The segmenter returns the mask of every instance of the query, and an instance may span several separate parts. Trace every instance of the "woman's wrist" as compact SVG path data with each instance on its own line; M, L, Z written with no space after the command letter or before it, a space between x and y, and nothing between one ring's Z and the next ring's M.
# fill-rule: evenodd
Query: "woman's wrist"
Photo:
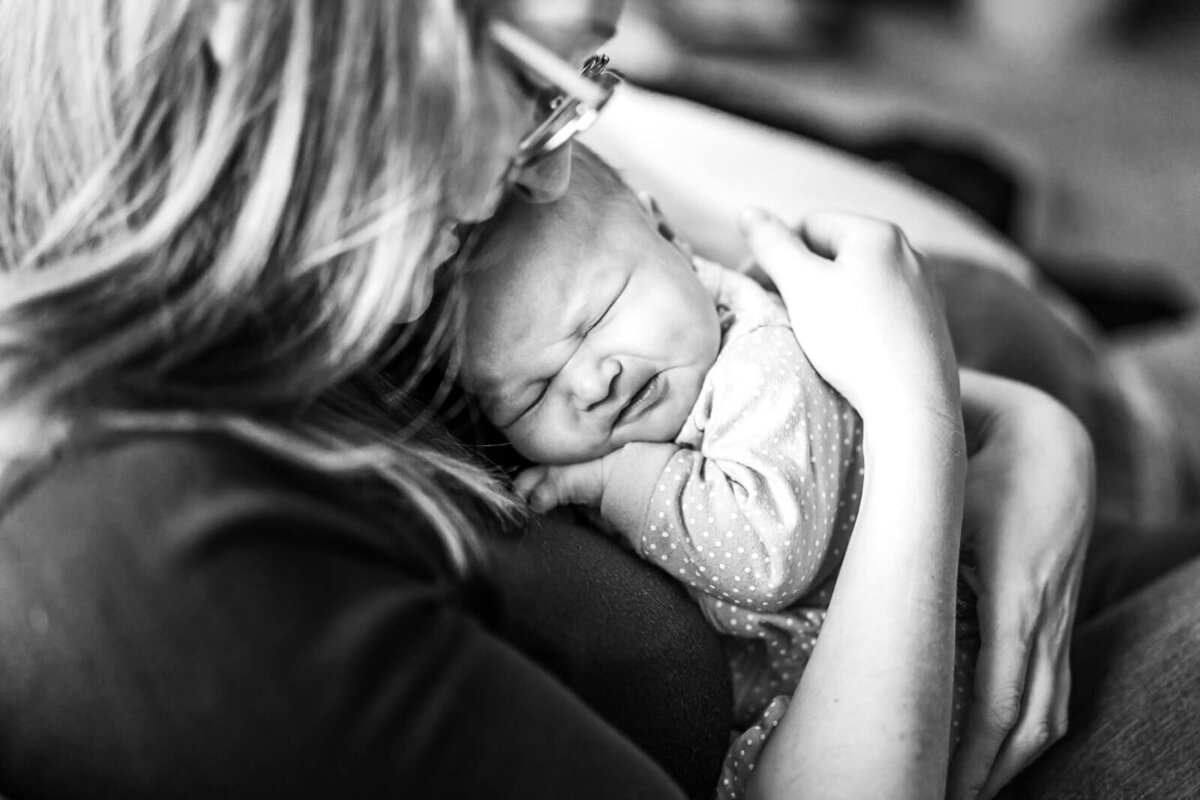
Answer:
M864 418L865 479L857 518L819 640L788 712L768 743L751 783L758 796L931 797L945 786L952 698L948 692L953 676L955 581L965 486L966 460L961 417L927 409L908 409L905 415L889 413Z
M864 450L869 463L880 463L878 459L901 458L910 460L925 453L933 466L944 459L947 463L957 463L965 472L966 456L966 442L962 413L957 407L945 407L941 405L891 404L879 411L862 414Z
M960 384L960 372L951 349L940 353L922 353L923 358L910 360L898 376L872 386L869 391L862 392L854 404L867 427L873 427L877 434L907 434L914 437L925 435L938 436L947 432L953 433L962 427L962 388Z

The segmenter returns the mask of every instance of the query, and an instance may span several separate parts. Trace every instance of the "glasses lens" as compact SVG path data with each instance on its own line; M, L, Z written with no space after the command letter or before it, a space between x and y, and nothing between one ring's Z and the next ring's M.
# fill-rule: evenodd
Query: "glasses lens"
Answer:
M608 59L604 54L590 57L581 71L581 75L603 90L599 102L591 105L569 94L559 93L540 105L545 115L541 122L520 143L515 161L518 166L526 166L558 149L591 126L621 80L617 74L606 70Z
M618 73L607 70L609 58L602 54L593 55L586 61L576 78L571 67L514 27L494 20L489 29L493 42L516 64L518 77L526 76L523 86L551 85L537 101L539 121L533 130L519 142L517 152L499 183L489 214L494 212L513 191L516 178L522 171L561 147L591 126L621 80ZM435 262L444 263L462 258L477 240L480 226L472 222L450 221L445 227L435 249Z

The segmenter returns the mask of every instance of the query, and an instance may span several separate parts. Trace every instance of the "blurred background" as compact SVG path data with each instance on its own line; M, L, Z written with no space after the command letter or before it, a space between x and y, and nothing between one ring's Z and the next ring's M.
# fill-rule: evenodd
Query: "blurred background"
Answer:
M1048 275L1089 306L1110 327L1126 325L1200 303L1200 4L1194 0L631 0L609 55L634 82L803 134L903 172L959 200L1022 246Z

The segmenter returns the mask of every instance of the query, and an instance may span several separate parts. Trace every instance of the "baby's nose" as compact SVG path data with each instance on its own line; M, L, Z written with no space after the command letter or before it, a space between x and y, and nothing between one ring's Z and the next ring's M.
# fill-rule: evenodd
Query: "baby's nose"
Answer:
M575 375L574 388L577 407L581 410L589 411L601 404L613 394L617 380L621 372L621 365L616 359L602 358L593 362L590 367L581 368Z

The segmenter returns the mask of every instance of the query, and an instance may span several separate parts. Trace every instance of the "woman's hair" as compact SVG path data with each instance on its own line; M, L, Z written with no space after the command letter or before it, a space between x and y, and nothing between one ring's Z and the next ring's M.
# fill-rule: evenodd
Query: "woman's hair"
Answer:
M70 427L224 431L290 460L350 479L382 480L429 517L458 565L465 565L471 526L458 506L465 495L501 511L512 507L491 476L419 430L421 418L402 408L422 370L455 332L443 319L424 324L419 334L399 334L396 324L431 279L442 223L471 197L495 146L497 126L514 127L515 104L507 100L482 39L484 3L465 0L241 0L244 17L229 57L218 62L209 46L218 0L0 1L0 411L34 408L45 421L67 420ZM421 348L412 372L389 382L380 370L395 354Z

